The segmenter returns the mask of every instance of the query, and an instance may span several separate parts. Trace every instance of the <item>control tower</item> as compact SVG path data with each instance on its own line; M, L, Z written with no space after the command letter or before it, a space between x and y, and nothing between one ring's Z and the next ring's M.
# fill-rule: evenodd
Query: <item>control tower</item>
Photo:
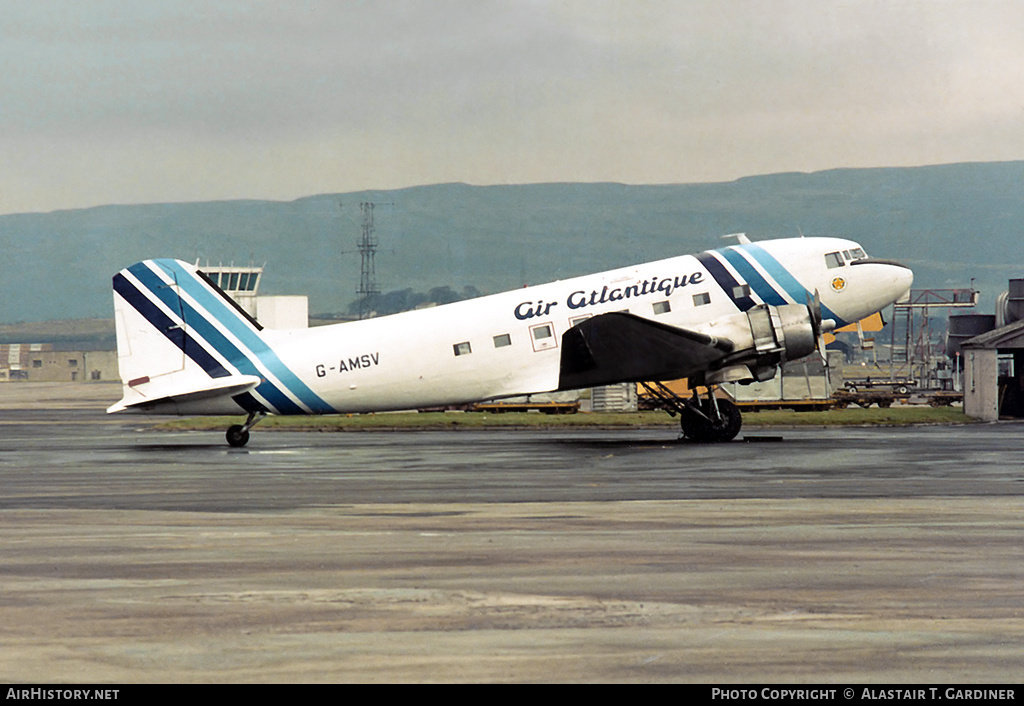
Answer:
M257 318L257 297L258 289L263 270L263 266L207 265L201 269L212 281L216 285L226 293L253 318Z
M264 266L253 265L243 266L222 264L201 266L197 263L203 273L241 307L248 314L266 328L275 329L293 329L309 327L308 298L304 296L259 296L258 292L263 273Z

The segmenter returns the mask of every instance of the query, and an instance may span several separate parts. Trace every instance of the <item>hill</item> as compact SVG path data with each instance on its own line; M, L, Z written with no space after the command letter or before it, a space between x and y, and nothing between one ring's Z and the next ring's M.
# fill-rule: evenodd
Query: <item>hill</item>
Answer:
M361 267L356 243L360 230L359 202L374 201L380 248L376 258L378 281L382 291L449 286L458 291L468 286L490 292L721 246L723 233L746 232L753 240L802 234L847 236L861 242L871 254L900 260L914 267L917 287L968 286L974 277L987 311L1009 277L1024 276L1019 250L1020 226L1024 221L1024 161L943 165L912 168L847 169L750 177L727 183L643 186L570 183L502 186L436 185L397 190L311 196L290 202L248 201L112 206L47 213L0 216L0 240L5 256L0 263L0 322L110 317L110 276L122 267L147 257L170 257L203 262L267 263L263 294L309 294L311 312L344 312L355 297Z

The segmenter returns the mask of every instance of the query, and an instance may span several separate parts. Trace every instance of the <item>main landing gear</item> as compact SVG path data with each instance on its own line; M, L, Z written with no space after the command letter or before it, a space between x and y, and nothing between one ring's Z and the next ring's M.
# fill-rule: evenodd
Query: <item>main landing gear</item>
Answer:
M226 433L226 439L229 445L233 447L244 447L248 442L250 437L249 430L266 416L266 412L258 411L250 412L245 423L241 425L234 425L229 428Z
M692 397L687 399L678 396L663 384L656 382L639 384L645 389L654 405L674 416L679 415L681 429L684 437L692 441L709 443L726 442L735 438L742 426L742 415L737 406L729 400L716 398L713 388L709 388L706 397L702 399L694 389Z

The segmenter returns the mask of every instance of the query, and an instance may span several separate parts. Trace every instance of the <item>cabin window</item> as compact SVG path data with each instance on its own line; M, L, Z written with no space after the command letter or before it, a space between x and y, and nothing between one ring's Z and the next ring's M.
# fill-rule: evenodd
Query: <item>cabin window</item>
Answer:
M469 342L462 342L453 345L454 355L457 356L467 355L471 353L471 347Z
M557 339L555 338L553 328L551 324L544 324L531 327L531 336L533 343L534 350L537 351L545 350L557 347Z
M493 337L494 347L497 348L512 346L511 338L509 334L501 334Z
M653 303L653 310L655 315L659 315L668 313L672 310L669 301L662 301Z
M747 283L742 285L738 285L733 288L733 300L747 298L750 296L750 287Z
M575 326L588 319L592 316L588 314L582 316L574 317L569 319L570 326Z
M701 306L710 304L711 299L709 292L704 292L693 295L693 300L694 306Z
M825 254L825 260L828 268L836 268L844 266L845 264L844 260L840 252L834 252Z

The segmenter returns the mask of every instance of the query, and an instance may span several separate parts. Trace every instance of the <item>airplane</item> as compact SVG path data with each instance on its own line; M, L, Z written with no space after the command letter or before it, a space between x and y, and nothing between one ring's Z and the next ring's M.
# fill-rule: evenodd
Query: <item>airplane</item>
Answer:
M151 259L131 265L113 277L117 348L124 397L106 411L113 413L200 415L248 415L226 431L229 446L245 446L253 426L267 415L366 413L465 404L479 401L629 382L645 384L679 420L683 438L701 442L732 441L742 427L741 413L734 404L713 394L718 383L771 380L780 363L824 350L823 333L878 312L906 295L914 278L910 269L896 262L869 257L856 241L823 236L757 241L735 233L735 245L388 316L297 330L264 329L196 266L176 259ZM676 396L662 382L686 378L693 396Z

